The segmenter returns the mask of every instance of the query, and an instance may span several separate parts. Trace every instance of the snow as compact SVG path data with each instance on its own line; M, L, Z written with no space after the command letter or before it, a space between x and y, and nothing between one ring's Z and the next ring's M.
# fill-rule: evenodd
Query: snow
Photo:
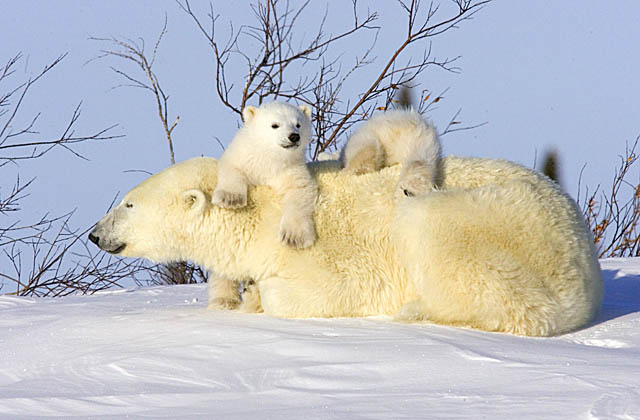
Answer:
M594 324L578 332L552 338L527 338L426 324L399 324L383 317L360 319L278 319L259 314L207 311L205 285L174 286L108 291L89 296L41 299L0 296L0 417L145 417L243 419L537 419L640 419L640 259L610 259L601 261L606 284L605 300L601 314Z

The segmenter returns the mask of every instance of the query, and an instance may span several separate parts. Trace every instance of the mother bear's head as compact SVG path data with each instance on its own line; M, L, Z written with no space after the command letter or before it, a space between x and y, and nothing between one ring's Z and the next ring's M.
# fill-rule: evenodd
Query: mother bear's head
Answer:
M121 202L99 221L89 235L89 239L102 249L110 253L128 257L141 257L157 262L164 262L187 259L194 260L193 250L197 248L195 243L202 240L201 235L194 235L203 225L207 224L212 212L226 212L210 204L211 193L215 187L217 176L217 160L209 158L196 158L175 165L145 180L125 195ZM214 241L215 231L203 229L212 235L209 240Z

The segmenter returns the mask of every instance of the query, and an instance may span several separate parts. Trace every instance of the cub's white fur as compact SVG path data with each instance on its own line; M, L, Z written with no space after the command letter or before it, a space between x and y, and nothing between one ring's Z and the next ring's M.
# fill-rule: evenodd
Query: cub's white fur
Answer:
M376 115L364 123L349 139L343 150L343 161L345 170L352 173L359 174L369 173L394 164L402 164L402 169L397 188L397 193L409 196L421 195L438 187L442 181L440 164L441 158L441 148L437 133L433 125L426 122L420 114L413 110L404 109L389 111Z
M306 248L312 245L317 239L313 220L313 209L317 194L317 186L305 163L305 151L311 136L311 109L305 105L297 107L281 102L274 102L261 105L258 109L248 105L243 112L244 123L220 159L218 167L218 183L212 197L213 204L226 208L240 208L246 206L248 185L266 185L274 189L278 195L282 197L282 215L280 223L279 238L283 243L293 247Z

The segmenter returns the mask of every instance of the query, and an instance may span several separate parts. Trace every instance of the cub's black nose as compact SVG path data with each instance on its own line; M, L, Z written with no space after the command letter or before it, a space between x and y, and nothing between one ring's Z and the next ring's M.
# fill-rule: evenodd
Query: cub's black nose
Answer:
M288 138L290 142L294 143L298 143L300 139L300 135L297 133L291 133Z
M95 235L92 233L90 233L88 237L90 241L97 245L98 245L99 241L99 237Z

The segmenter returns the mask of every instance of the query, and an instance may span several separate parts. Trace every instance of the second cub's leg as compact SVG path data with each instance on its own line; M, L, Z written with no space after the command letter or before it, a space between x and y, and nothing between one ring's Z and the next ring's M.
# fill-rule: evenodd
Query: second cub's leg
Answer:
M425 122L421 117L412 114L416 119L412 129L401 139L405 143L403 146L392 143L388 147L394 146L405 152L399 156L402 169L399 179L396 195L414 196L423 195L437 189L442 182L441 159L441 146L434 126Z
M349 140L343 151L343 155L344 169L349 172L359 175L377 171L385 166L385 152L383 147L378 138L368 130L364 129L363 131L356 132Z

